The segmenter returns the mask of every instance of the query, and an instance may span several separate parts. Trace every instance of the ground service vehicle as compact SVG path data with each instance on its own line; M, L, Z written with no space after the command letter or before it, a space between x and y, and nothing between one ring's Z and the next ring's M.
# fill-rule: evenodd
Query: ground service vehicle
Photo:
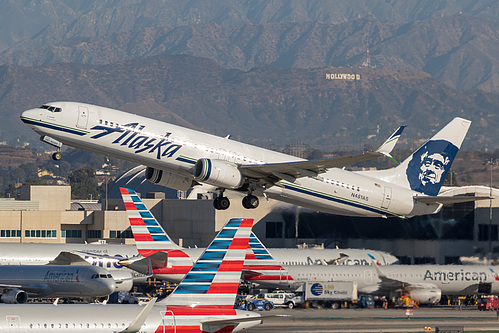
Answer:
M252 297L248 297L243 295L238 295L236 299L235 309L252 311L255 310L264 310L268 311L274 308L274 304L270 301L264 298L259 298L256 296Z
M268 300L272 302L274 306L274 307L279 306L284 307L288 307L286 300L289 298L293 298L295 295L294 293L278 292L275 292L271 293L261 293L257 295L257 298L263 298Z
M489 297L484 297L479 299L478 304L478 310L483 311L491 310L495 310L499 309L499 299L495 296L491 296Z
M353 282L306 282L297 290L295 297L288 297L285 301L289 309L297 306L309 306L317 308L330 308L337 309L341 307L343 303L347 302L348 304L358 299L357 284L354 280Z

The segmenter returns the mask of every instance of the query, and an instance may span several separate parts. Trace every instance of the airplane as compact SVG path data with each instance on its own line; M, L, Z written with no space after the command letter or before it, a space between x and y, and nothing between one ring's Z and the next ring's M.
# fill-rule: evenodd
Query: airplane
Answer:
M25 304L14 306L0 306L0 331L21 332L44 329L54 330L62 329L67 332L143 332L237 332L259 324L263 321L259 313L233 309L240 280L244 258L248 244L249 237L253 223L253 219L231 219L214 239L182 281L168 297L160 301L153 299L145 306L109 304L105 305L83 304L62 305L42 304Z
M255 283L265 288L274 288L294 291L301 287L305 282L321 282L342 281L355 282L359 293L387 296L391 293L403 290L409 291L412 297L418 300L420 304L431 304L439 302L442 295L474 295L479 293L492 294L499 294L499 275L495 271L495 266L469 265L392 265L380 266L375 264L368 266L347 266L343 265L329 266L292 266L280 265L271 255L264 245L260 243L260 253L255 255L254 259L250 262L246 259L245 264L246 268L243 275L244 280ZM255 269L250 268L253 264Z
M65 145L129 161L146 166L146 178L154 183L184 191L199 185L213 188L217 195L213 202L216 209L222 210L230 207L230 199L224 195L226 190L234 190L248 193L242 200L243 208L254 209L259 205L259 197L267 197L327 213L350 216L387 217L393 216L402 218L437 213L446 204L474 200L468 197L438 196L439 191L472 121L461 118L455 118L399 165L388 170L355 172L341 169L346 166L382 156L389 156L404 127L398 128L377 150L349 156L327 159L307 160L231 140L229 136L223 138L129 113L94 105L72 102L53 102L22 112L20 119L40 135L40 139L56 148L53 158L58 161L61 157L61 148Z
M168 257L166 267L153 267L153 276L160 279L175 282L180 281L198 258L203 249L199 248L184 248L177 245L169 236L147 207L143 203L135 191L131 189L120 187L120 191L127 212L138 251L141 256L120 260L121 264L131 268L136 258L148 257L153 254L160 252L166 252ZM396 257L387 253L379 251L352 249L306 249L284 248L273 248L269 250L278 262L297 265L318 264L370 264L374 260L379 264L392 264L399 261ZM249 242L251 249L257 254L260 250L260 241L252 231ZM248 269L245 262L244 271Z
M106 297L116 291L122 291L116 283L112 276L106 269L89 265L0 265L0 300L4 303L27 303L28 297L41 298L76 297L95 298Z

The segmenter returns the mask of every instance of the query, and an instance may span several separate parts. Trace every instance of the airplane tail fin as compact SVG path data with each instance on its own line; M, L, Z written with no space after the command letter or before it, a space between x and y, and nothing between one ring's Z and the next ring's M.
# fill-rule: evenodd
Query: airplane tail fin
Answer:
M288 275L287 271L283 267L280 263L276 261L254 233L252 232L250 237L248 249L245 259L243 273L243 279L249 281L256 283L260 281L277 279L277 281L293 281L292 277Z
M457 153L466 135L471 124L471 121L461 118L456 117L430 139L427 141L397 167L386 170L361 172L364 174L384 180L413 190L427 195L434 196L438 194Z
M245 257L248 246L251 229L253 225L253 219L231 219L219 233L173 292L163 302L168 306L186 306L191 307L195 306L233 309L241 277Z
M146 207L135 191L127 188L120 187L120 190L128 216L133 234L139 254L146 257L159 251L165 251L181 249L177 244L173 242L163 228L152 214Z

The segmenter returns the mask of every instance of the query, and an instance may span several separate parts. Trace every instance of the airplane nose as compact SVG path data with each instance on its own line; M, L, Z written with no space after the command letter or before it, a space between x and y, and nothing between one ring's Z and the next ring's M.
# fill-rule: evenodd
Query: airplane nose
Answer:
M20 117L23 122L28 123L32 120L37 118L37 117L39 114L39 110L37 109L30 109L21 113Z

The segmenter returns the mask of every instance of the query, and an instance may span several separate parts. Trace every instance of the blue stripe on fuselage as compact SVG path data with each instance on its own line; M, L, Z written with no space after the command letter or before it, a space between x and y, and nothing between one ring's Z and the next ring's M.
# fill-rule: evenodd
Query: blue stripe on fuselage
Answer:
M21 119L24 123L47 128L60 131L78 135L82 136L87 134L87 133L72 129L59 126L58 126L54 124L37 121L30 119L25 118L21 118Z
M397 217L399 216L389 212L382 211L378 209L361 205L361 204L333 197L323 194L316 193L309 190L304 189L291 186L286 183L282 183L285 189L295 191L304 194L312 196L331 201L343 204L362 209L376 213L382 215L389 215Z

